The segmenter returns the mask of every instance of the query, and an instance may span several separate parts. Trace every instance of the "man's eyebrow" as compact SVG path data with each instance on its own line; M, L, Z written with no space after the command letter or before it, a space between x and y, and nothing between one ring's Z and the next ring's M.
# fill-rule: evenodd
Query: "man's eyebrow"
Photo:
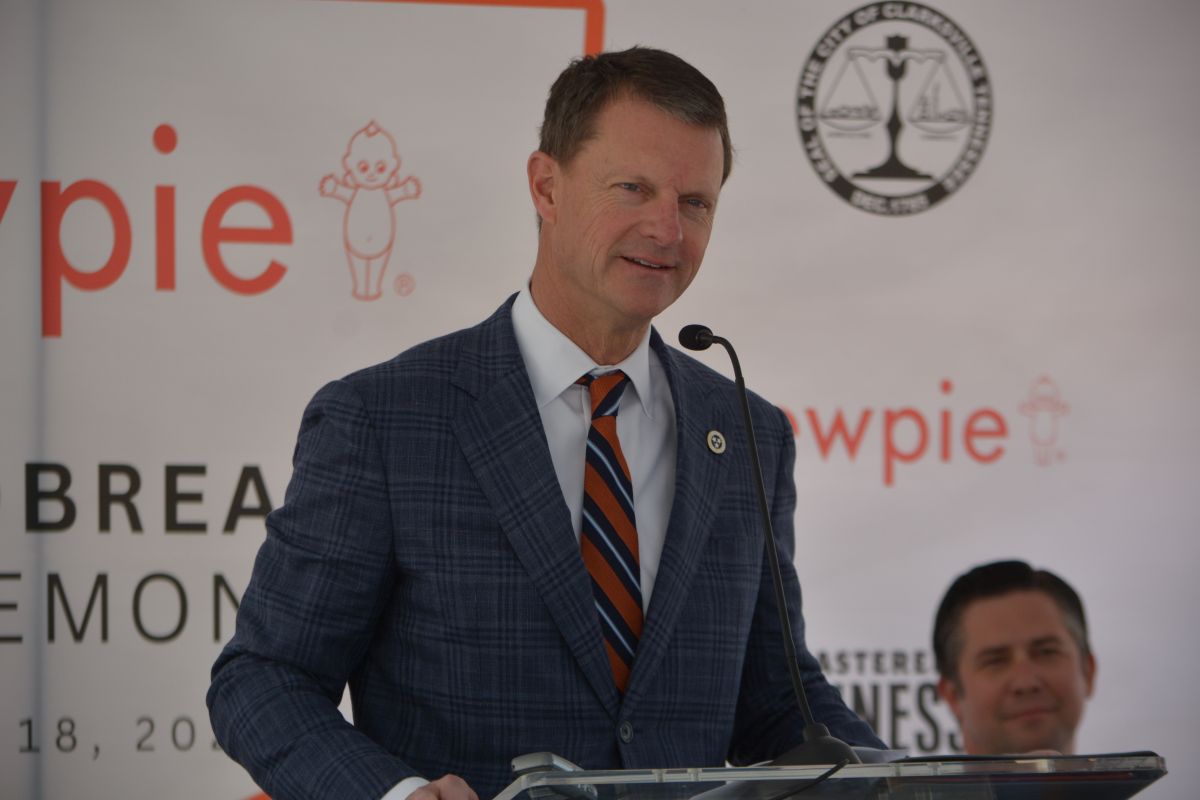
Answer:
M1007 655L1012 649L1010 645L998 645L990 647L984 648L975 654L973 660L976 662L982 661L992 657Z
M1065 640L1061 635L1055 634L1049 634L1051 635L1042 636L1035 639L1030 642L1030 646L1035 647L1051 644L1062 644Z
M617 167L609 171L606 176L606 180L624 183L634 183L656 189L659 185L648 176L635 170L627 170ZM681 191L679 196L684 199L691 198L701 199L714 204L720 192L720 187L715 194L703 188L697 188L690 191Z

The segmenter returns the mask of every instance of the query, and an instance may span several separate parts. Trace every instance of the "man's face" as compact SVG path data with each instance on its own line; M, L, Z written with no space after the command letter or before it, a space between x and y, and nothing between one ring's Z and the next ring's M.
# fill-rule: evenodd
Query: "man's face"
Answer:
M711 232L723 171L723 148L718 130L684 123L643 100L625 96L612 101L598 115L594 135L568 164L562 164L540 152L530 159L531 188L543 223L543 239L534 281L535 298L543 313L570 336L572 326L605 332L626 332L641 329L682 294L698 272Z
M938 687L960 723L966 751L971 754L1001 754L1053 750L1066 754L1074 752L1075 731L1082 716L1086 698L1091 696L1095 671L1094 658L1084 658L1066 626L1062 611L1049 595L1033 590L1016 592L972 602L962 615L961 630L964 646L958 662L959 680L956 684L943 678Z

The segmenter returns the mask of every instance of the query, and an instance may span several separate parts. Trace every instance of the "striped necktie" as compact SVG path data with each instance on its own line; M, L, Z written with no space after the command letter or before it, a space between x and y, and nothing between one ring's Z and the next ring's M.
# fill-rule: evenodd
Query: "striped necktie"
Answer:
M631 475L617 437L616 416L620 399L630 380L622 371L615 371L595 377L586 374L577 382L590 389L592 416L586 450L581 542L582 557L592 580L593 593L610 664L618 690L624 695L643 626L643 616L638 543L634 511Z

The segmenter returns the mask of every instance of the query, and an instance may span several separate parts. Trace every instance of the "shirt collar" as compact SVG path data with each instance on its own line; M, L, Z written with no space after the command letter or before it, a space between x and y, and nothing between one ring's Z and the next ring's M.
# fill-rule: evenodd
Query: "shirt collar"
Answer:
M650 375L649 329L637 348L625 359L617 365L599 365L544 317L533 300L527 285L520 292L512 308L512 317L515 336L530 379L535 401L539 409L543 408L576 382L585 372L601 373L620 369L629 377L643 412L651 419L654 398Z

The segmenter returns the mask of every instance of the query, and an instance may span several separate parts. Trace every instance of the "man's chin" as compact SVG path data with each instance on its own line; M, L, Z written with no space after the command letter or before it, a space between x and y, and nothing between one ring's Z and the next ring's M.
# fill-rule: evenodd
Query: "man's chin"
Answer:
M1051 715L1038 715L1034 716L1022 716L1007 723L1008 735L1003 752L1017 754L1057 754L1066 752L1069 742Z

